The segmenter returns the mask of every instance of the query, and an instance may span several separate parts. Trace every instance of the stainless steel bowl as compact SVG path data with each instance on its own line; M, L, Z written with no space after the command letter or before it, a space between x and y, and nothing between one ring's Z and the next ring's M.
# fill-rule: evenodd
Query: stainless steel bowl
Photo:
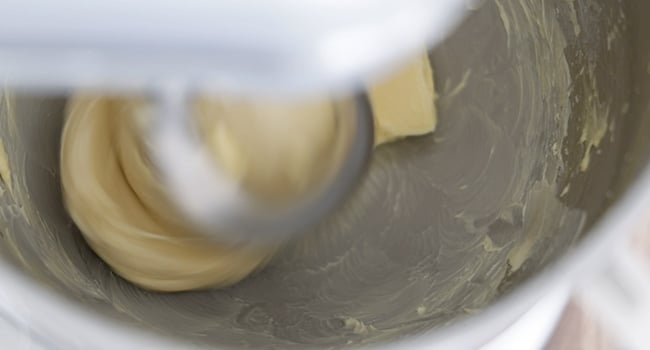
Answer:
M28 327L33 339L53 348L88 347L98 348L145 347L172 348L176 346L281 348L370 346L475 347L496 334L555 285L578 277L602 259L611 243L623 239L634 218L650 203L650 173L645 172L650 154L650 78L649 3L642 0L492 0L473 11L457 32L429 55L436 75L440 121L436 134L379 147L367 176L350 201L319 229L288 244L267 268L233 287L223 290L169 294L146 292L120 279L89 249L61 206L58 172L58 148L65 97L4 94L0 122L0 136L7 154L12 184L3 171L5 183L0 212L2 254L0 300L4 315L18 326Z

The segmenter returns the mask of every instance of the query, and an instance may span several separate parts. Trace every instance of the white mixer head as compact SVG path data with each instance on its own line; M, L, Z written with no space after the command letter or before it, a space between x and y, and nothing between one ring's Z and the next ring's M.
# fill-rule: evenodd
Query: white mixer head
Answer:
M127 89L151 89L161 81L172 80L182 81L193 89L214 89L234 91L276 93L280 91L295 93L313 90L330 91L357 86L374 73L384 71L424 47L436 45L454 28L467 8L469 0L360 0L356 1L316 0L309 1L289 0L198 0L189 2L180 0L159 1L149 0L134 1L34 0L5 0L0 6L3 19L0 23L0 79L13 86L33 88L71 88L86 87Z

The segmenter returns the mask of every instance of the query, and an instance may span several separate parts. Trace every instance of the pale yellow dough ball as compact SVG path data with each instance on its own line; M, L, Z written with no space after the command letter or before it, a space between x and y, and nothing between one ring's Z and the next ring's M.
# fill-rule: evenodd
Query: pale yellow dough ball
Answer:
M94 251L119 275L144 288L162 291L179 291L232 285L267 263L278 247L231 246L210 240L196 230L179 213L167 197L164 188L149 162L139 136L140 125L150 116L145 103L137 98L112 98L80 94L69 99L61 147L61 178L65 203L69 213ZM337 131L333 103L327 100L288 105L269 101L252 104L214 98L204 98L197 101L195 118L216 159L234 178L252 188L263 197L279 200L292 197L317 182L339 160L341 150L334 148ZM370 86L369 92L375 123L376 144L407 136L431 133L436 125L433 78L428 58L422 55L385 80ZM279 161L277 154L285 155Z

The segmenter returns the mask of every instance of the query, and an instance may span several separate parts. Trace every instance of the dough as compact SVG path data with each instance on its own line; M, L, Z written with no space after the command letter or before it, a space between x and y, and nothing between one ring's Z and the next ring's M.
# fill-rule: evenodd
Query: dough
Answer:
M120 122L129 115L120 114L120 104L125 101L79 95L71 99L68 105L68 116L64 127L61 151L61 173L65 204L72 218L96 253L120 275L130 281L146 288L164 291L175 291L231 284L240 280L266 261L273 252L273 248L245 247L229 247L204 239L190 228L186 227L171 208L164 216L158 216L148 210L127 180L122 166L119 161L120 151L113 147L118 136ZM148 170L142 178L156 179ZM157 182L151 186L157 189Z
M200 129L219 163L232 177L239 180L246 189L259 197L275 201L290 200L318 187L326 179L330 179L344 157L347 144L340 136L352 125L339 124L334 102L328 100L300 102L258 101L254 104L240 100L213 98L202 98L197 101L195 113Z
M278 247L230 246L207 239L180 215L169 200L147 157L138 131L151 115L144 101L134 97L116 98L79 94L69 100L66 111L67 117L62 136L61 155L61 178L65 203L69 213L94 251L122 277L144 288L162 291L179 291L232 285L262 266L272 257ZM337 142L340 131L332 101L316 101L288 104L266 101L253 104L215 98L203 98L196 102L195 118L215 157L231 176L248 186L263 198L274 200L288 199L314 186L340 161L344 148ZM370 87L369 94L375 120L376 144L406 136L432 132L436 122L432 76L427 57L423 55L384 81Z
M375 124L375 146L403 137L427 134L434 131L437 119L435 107L435 96L433 80L433 74L429 60L425 53L384 80L370 86L368 90Z

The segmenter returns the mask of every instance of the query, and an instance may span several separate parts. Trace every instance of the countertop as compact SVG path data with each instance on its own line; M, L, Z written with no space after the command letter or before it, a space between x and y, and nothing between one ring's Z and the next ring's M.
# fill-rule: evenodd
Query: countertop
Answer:
M546 350L592 350L611 349L616 348L616 342L612 335L597 320L594 314L582 306L580 302L574 298L567 305L559 321L551 338L546 345ZM642 256L650 267L650 218L646 218L638 227L638 231L634 233L630 247Z

